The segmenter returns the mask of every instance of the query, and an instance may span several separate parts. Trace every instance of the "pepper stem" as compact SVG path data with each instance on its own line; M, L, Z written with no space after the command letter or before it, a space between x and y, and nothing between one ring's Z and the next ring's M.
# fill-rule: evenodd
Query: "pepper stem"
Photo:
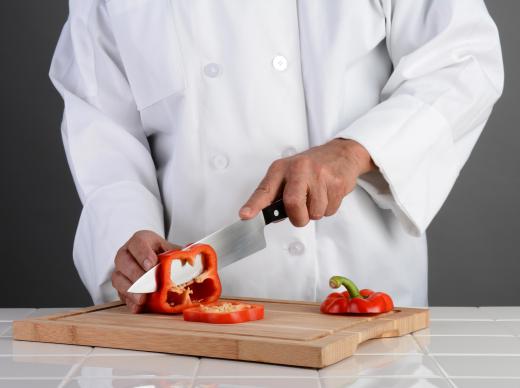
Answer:
M351 298L358 298L362 297L360 293L358 288L353 281L345 277L341 276L334 276L330 278L329 283L330 287L335 289L341 287L339 286L344 286L347 290Z

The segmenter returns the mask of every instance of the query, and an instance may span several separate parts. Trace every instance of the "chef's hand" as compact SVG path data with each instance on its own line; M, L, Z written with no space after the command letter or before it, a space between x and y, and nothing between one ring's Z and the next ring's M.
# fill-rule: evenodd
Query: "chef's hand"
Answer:
M376 168L368 152L361 144L349 139L335 139L325 144L315 147L293 156L277 160L271 164L266 175L247 202L240 210L239 214L242 219L249 219L254 217L264 208L273 202L276 198L283 197L285 209L292 224L299 227L304 226L311 220L318 220L325 216L329 216L335 214L341 204L343 198L355 188L357 177Z
M180 249L181 247L172 244L159 235L151 231L142 230L135 233L117 252L115 259L115 269L112 275L112 285L118 292L121 301L125 302L133 313L137 313L142 310L146 301L147 294L136 294L127 292L128 288L141 276L148 270L158 263L157 254L166 251L173 249Z

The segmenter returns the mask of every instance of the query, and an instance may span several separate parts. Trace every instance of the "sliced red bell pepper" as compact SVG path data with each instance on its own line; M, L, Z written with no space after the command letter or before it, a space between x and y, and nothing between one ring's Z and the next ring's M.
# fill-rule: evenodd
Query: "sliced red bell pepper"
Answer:
M195 307L188 308L183 311L184 320L189 321L210 323L217 324L232 324L263 319L264 315L264 307L261 305L252 304L235 301L225 301L216 303L206 304Z
M375 313L382 313L392 311L394 306L392 299L388 294L381 292L375 292L369 289L365 289L359 290L355 284L351 280L341 276L334 276L330 278L329 283L332 288L338 288L343 285L348 290L341 293L336 292L329 294L327 298L323 301L320 307L320 312L329 314L356 313L368 314Z
M215 252L211 246L203 244L199 244L190 246L184 250L174 250L163 253L158 256L159 260L159 265L156 276L158 286L158 290L150 295L146 303L147 310L151 312L160 313L181 313L185 308L196 306L202 303L210 303L218 300L220 296L222 288L217 271L217 257ZM193 266L194 259L199 254L202 256L203 270L202 274L187 283L178 285L173 283L171 279L171 267L172 261L177 260L186 261Z

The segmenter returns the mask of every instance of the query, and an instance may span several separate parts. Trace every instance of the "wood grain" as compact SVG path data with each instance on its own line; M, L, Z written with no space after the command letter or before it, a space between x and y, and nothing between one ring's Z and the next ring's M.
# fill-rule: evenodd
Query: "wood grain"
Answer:
M239 298L254 303L262 303L265 307L265 320L234 325L214 325L202 323L186 322L179 316L148 314L131 314L123 304L116 302L43 317L30 318L13 322L13 336L15 340L21 340L107 347L201 356L319 368L335 363L353 354L359 344L370 339L402 335L428 327L428 309L398 308L389 313L372 316L325 315L319 313L319 303L252 299Z

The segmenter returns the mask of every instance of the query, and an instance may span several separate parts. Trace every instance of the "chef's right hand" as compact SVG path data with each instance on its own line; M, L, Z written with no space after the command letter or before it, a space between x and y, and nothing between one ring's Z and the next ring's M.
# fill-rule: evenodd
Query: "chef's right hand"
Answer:
M142 230L135 233L117 252L115 259L115 269L112 275L112 285L118 292L121 301L125 302L133 313L137 313L142 310L146 301L147 294L142 294L128 293L127 291L132 284L147 271L158 263L157 254L174 249L182 249L179 246L172 244L159 235L151 231L146 230Z

